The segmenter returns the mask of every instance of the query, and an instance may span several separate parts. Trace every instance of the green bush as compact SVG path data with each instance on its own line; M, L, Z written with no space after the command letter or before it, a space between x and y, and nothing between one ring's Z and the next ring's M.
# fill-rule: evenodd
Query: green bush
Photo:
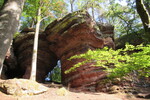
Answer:
M55 82L61 83L61 68L57 66L53 69L53 73L51 77L52 77L52 81Z
M77 67L81 67L80 66L85 64L88 62L94 63L94 64L90 66L104 67L106 72L108 73L108 77L113 78L122 77L135 70L137 71L140 76L149 77L150 75L150 45L145 46L141 45L135 46L127 44L126 45L125 49L122 49L114 50L106 48L106 47L102 49L98 49L93 51L92 50L88 50L88 52L84 54L76 55L70 58L69 60L81 58L84 58L85 60L76 64L71 68L70 69L65 71L65 73L68 73L72 71L75 71Z

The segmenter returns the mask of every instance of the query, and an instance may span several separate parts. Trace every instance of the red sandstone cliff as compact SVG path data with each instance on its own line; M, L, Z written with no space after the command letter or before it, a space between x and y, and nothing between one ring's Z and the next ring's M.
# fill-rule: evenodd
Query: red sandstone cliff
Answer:
M106 37L102 36L106 34L99 34L97 29L96 31L96 26L95 22L91 19L90 15L86 12L77 11L77 12L72 13L67 15L67 16L62 19L58 20L56 20L52 23L48 25L45 31L46 35L47 35L47 39L49 42L49 49L54 52L61 61L62 63L62 83L65 85L69 85L72 87L81 88L84 90L88 90L92 89L94 90L98 81L106 77L106 74L101 67L90 67L91 63L88 63L78 68L77 69L77 70L68 74L63 73L66 72L64 71L70 68L75 64L83 60L84 59L76 59L69 61L67 59L74 55L79 54L85 53L88 49L94 50L98 48L102 48L105 46L111 47L114 48L113 38L108 36ZM111 35L113 35L113 33L108 33Z
M18 65L18 67L20 75L19 77L23 77L24 78L29 79L31 70L31 66L32 56L33 46L34 32L27 32L27 33L19 35L15 40L14 43L14 50L17 57ZM49 72L54 68L57 62L57 58L53 52L49 50L49 46L46 40L46 38L45 34L41 33L39 36L39 42L37 60L37 81L40 82L44 82L45 80L45 78L48 73Z

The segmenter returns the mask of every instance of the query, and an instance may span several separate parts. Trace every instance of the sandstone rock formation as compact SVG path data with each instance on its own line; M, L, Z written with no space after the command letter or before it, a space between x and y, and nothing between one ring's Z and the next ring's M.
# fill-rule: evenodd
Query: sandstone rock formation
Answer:
M3 66L2 73L1 79L2 78L3 79L14 78L16 76L16 72L17 60L14 54L13 47L12 45L11 45L6 54Z
M87 12L78 11L71 14L69 14L65 17L63 19L57 20L48 25L45 31L46 35L47 35L47 39L49 42L49 49L54 52L61 61L62 65L62 83L65 85L70 85L68 86L79 88L83 90L88 90L95 91L95 88L98 81L106 77L106 74L101 67L93 67L89 66L93 63L88 63L78 68L77 69L77 70L68 74L65 74L64 72L75 64L81 61L83 61L83 59L74 59L70 61L67 60L71 57L71 56L84 53L89 50L89 49L94 50L98 48L102 48L105 46L113 47L114 49L114 45L112 37L111 38L107 38L110 36L108 36L104 38L103 35L104 34L99 34L98 31L95 26L96 26L95 22L93 21L92 20L90 16ZM112 33L107 33L112 35L114 34Z
M30 76L31 66L33 46L34 32L27 32L29 33L19 35L14 41L14 50L17 57L18 64L18 68L20 73L20 77L22 77L28 79L29 79ZM44 80L49 71L51 71L53 69L57 62L57 59L54 53L49 50L47 40L46 42L45 34L39 34L39 41L38 50L37 67L37 81L40 82L44 82Z
M110 47L114 49L115 49L114 36L114 26L113 26L109 24L107 24L97 23L98 28L99 26L100 31L102 34L102 35L104 42L104 46Z
M47 26L47 27L43 33L39 35L38 57L37 76L37 81L39 82L43 82L46 75L49 71L51 71L56 64L57 60L59 59L61 60L62 68L61 67L62 73L62 82L64 85L68 85L72 87L78 88L82 90L86 90L95 91L96 86L98 81L103 79L106 78L106 74L101 67L91 67L90 65L94 63L87 63L76 69L76 71L65 74L66 70L71 68L74 64L79 63L79 62L85 60L83 59L78 59L68 60L71 56L79 54L82 54L88 51L89 49L94 50L98 48L100 49L104 47L105 46L107 46L114 49L115 48L114 41L114 37L113 39L114 34L113 32L114 28L113 26L103 25L99 25L99 23L97 28L97 26L88 13L89 12L81 11L76 11L78 12L71 13L66 16L62 19L56 20ZM19 67L18 68L20 71L20 77L23 77L28 79L30 75L31 67L32 51L33 45L34 29L25 29L20 36L15 39L14 44L14 48L17 58Z

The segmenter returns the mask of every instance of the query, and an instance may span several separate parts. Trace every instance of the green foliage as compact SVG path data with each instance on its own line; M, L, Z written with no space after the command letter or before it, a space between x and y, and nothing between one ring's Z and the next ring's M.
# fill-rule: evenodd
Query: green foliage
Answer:
M61 68L57 66L53 69L53 73L51 77L52 77L52 81L54 82L58 82L61 83Z
M15 38L19 36L20 34L21 33L17 32L13 35L13 38Z
M133 1L127 2L126 1L127 5L122 5L118 3L115 3L115 1L111 0L112 1L108 7L108 11L106 12L104 12L103 16L105 17L108 22L109 23L110 23L115 26L115 32L116 30L115 36L118 37L122 36L123 35L138 32L136 31L141 30L142 26L142 24L138 15L136 12L135 6L135 2Z
M100 3L108 1L106 0L77 0L75 3L77 4L77 8L81 10L82 9L87 9L92 7L97 8L101 8Z
M59 18L65 15L63 14L66 13L65 5L64 0L40 0L42 1L38 0L26 0L26 4L25 2L24 7L22 15L22 19L21 24L22 24L21 29L25 28L26 27L35 27L36 21L37 23L36 17L38 17L37 15L37 11L40 6L41 10L41 14L40 17L44 20L42 20L40 25L41 29L43 29L52 21L56 19L54 18Z
M138 44L144 43L143 34L141 33L145 33L144 32L143 28L142 30L139 30L138 32L127 34L115 39L115 42L116 48L124 48L126 43L128 43L134 45L140 45Z
M106 72L108 73L108 77L112 78L121 77L122 77L131 72L134 70L138 71L140 76L142 76L149 77L150 75L150 49L150 45L145 46L141 45L136 46L136 47L132 45L127 44L125 48L126 49L119 49L115 51L116 50L108 49L109 48L98 49L94 51L90 50L87 53L79 55L76 55L70 58L69 60L82 58L86 59L84 61L76 64L71 68L70 69L65 71L65 73L68 73L72 71L76 70L76 68L81 66L82 65L86 64L88 62L93 63L95 63L91 66L104 67Z
M3 5L4 1L4 0L0 0L0 10Z

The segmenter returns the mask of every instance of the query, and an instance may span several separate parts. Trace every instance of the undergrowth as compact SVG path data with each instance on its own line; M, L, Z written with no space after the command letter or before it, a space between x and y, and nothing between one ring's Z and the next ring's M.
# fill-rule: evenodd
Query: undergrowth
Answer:
M125 48L124 49L120 49L116 50L109 49L106 47L102 49L93 50L89 50L84 54L76 55L71 57L69 60L75 59L84 58L85 60L76 64L72 67L64 72L67 73L65 74L72 72L70 71L75 71L77 67L79 67L87 63L87 62L91 63L90 62L94 64L90 66L97 67L102 67L106 69L104 71L108 72L108 77L111 78L120 78L132 72L133 71L137 71L138 75L140 76L149 77L150 75L150 45L143 46L142 44L137 46L133 46L133 45L126 44Z

